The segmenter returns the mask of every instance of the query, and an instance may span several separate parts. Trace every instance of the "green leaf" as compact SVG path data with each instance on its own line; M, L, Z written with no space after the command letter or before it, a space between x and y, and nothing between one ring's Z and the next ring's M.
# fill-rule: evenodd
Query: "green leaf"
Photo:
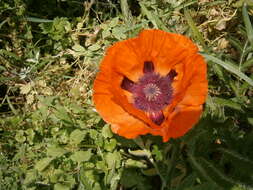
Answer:
M126 160L125 165L127 167L132 167L143 168L143 169L147 168L147 164L141 161L131 159L127 159L129 160Z
M16 133L15 137L16 141L20 142L21 143L25 142L26 138L24 134L24 131L22 130L18 130Z
M69 186L62 184L58 183L54 185L54 190L70 190L71 188Z
M63 121L64 121L65 124L69 125L73 124L73 122L67 111L65 107L60 105L56 105L55 108L56 109L54 113L57 118Z
M108 25L111 29L112 28L116 27L119 23L119 17L116 17L112 19Z
M63 155L68 152L67 151L67 150L64 149L64 148L53 146L49 147L47 149L47 155L53 157L53 158L62 156Z
M82 167L79 174L80 176L80 180L82 184L83 185L85 190L101 190L101 188L99 184L98 182L97 184L98 178L97 180L95 173L94 175L94 170L86 170L83 168Z
M73 144L78 145L84 138L86 134L86 131L82 131L78 129L76 129L70 134L70 138L69 139L71 144Z
M35 17L26 17L26 20L30 22L40 23L44 23L53 22L53 20L45 19L43 19Z
M235 162L242 163L243 163L247 166L253 168L253 161L252 161L248 158L232 150L227 149L223 148L219 148L220 151L228 155L234 159L235 159Z
M72 154L70 158L74 161L78 162L79 163L87 161L89 161L92 155L91 150L87 150L89 151L78 151L73 154L73 156Z
M101 45L97 44L94 44L90 46L89 45L88 50L92 51L96 51L100 49L101 49Z
M116 39L121 40L126 38L125 32L125 28L121 27L116 27L112 29L112 34Z
M163 157L162 152L159 150L157 145L154 145L152 150L152 154L156 156L155 157L156 161L162 161Z
M74 51L79 52L85 52L85 48L79 44L75 44L72 48Z
M27 172L25 177L24 184L28 185L29 184L30 184L36 180L37 178L37 172L35 170L31 170Z
M235 66L231 63L227 62L225 62L211 55L206 55L208 54L201 53L206 59L215 63L221 66L228 71L234 74L245 81L250 85L253 86L253 80L251 79L239 70L239 68Z
M113 134L111 130L109 125L107 123L102 129L102 136L105 138L109 138L113 137Z
M251 24L249 16L247 10L247 5L245 2L242 9L242 13L244 22L246 29L248 40L250 41L252 48L253 46L253 31L252 24Z
M248 121L253 127L253 117L249 117L248 120Z
M133 155L136 156L141 157L145 157L143 156L147 157L150 157L151 153L149 151L145 150L133 150L133 151L129 149L128 152Z
M217 104L222 105L220 106L224 106L240 111L242 111L241 105L240 104L233 101L229 99L225 99L217 97L212 97L212 100Z
M105 155L105 159L109 169L115 168L119 168L121 165L121 157L120 153L115 151L116 152L110 153L110 152Z
M147 9L147 8L143 2L139 1L139 4L144 15L146 15L150 22L153 22L151 23L155 26L154 27L158 29L159 28L160 28L165 31L169 32L169 30L163 23L158 16L153 13Z
M207 49L204 39L202 35L199 31L192 18L190 14L186 9L184 12L184 14L188 24L189 25L193 35L196 41L200 43L203 48L207 51Z
M132 17L131 12L128 5L128 1L126 0L120 0L121 9L125 23L130 23L132 19Z
M207 171L200 165L198 160L191 154L188 154L188 156L189 160L193 167L194 168L197 170L197 173L198 171L201 175L203 177L209 182L213 184L216 184L217 185L209 175L208 171Z
M50 158L49 157L45 158L39 161L35 164L35 169L36 169L41 172L42 171L48 166L53 159L54 158Z
M204 183L197 185L196 185L192 187L187 187L183 189L179 189L182 190L224 190L223 188L215 186L215 185L209 182L204 182Z
M252 57L246 61L242 64L242 70L244 71L252 66L253 66L253 57Z
M110 151L108 152L112 152L115 148L117 144L117 141L115 139L111 139L108 141L109 140L105 140L105 142L104 146L105 150Z

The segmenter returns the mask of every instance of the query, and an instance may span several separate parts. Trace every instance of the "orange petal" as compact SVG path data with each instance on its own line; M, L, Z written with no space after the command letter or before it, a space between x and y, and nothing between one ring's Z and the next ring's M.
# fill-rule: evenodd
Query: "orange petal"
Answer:
M170 137L175 138L183 136L186 132L192 128L198 121L201 115L202 111L202 105L198 105L200 106L184 106L178 107L172 115L170 124L164 132L163 137L163 141L165 142L169 140Z
M187 64L186 71L187 72L182 79L183 83L181 86L175 87L175 88L178 92L183 91L184 91L184 95L182 100L177 104L180 105L178 106L183 105L195 106L203 104L205 102L208 90L208 83L206 73L207 73L206 68L206 64L202 56L198 55L196 55L191 58L188 59L186 63Z

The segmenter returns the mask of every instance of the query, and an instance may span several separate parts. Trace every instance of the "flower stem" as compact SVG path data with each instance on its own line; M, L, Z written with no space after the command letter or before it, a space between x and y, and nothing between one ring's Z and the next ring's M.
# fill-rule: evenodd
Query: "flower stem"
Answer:
M154 167L162 182L161 190L164 190L166 188L167 182L166 178L162 175L160 171L158 166L153 158L151 153L149 149L150 148L146 148L144 143L141 137L137 137L139 138L134 139L135 143L141 148L145 151L149 153L147 156L147 157Z
M166 181L168 181L168 184L167 184L170 188L171 186L171 182L173 175L173 174L175 170L176 162L178 158L179 150L180 152L179 143L177 142L176 141L173 145L171 159L170 167L168 168L168 172L166 176Z

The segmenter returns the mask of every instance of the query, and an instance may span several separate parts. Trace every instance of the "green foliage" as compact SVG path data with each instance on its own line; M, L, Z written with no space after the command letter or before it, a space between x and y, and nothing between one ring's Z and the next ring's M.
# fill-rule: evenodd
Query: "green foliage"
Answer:
M252 151L253 141L253 113L252 68L253 64L252 35L252 2L248 0L234 1L215 0L211 1L182 0L118 1L96 1L68 0L62 1L50 0L42 1L28 0L1 0L0 5L0 142L0 189L9 190L18 190L22 189L63 190L77 189L81 190L154 189L189 190L216 189L244 190L253 188L253 155ZM142 28L157 28L187 35L197 43L208 64L209 93L202 118L196 127L180 139L172 139L167 143L163 143L159 137L147 136L133 140L124 139L112 133L109 125L104 123L94 109L91 98L93 81L105 49L116 41L136 36Z

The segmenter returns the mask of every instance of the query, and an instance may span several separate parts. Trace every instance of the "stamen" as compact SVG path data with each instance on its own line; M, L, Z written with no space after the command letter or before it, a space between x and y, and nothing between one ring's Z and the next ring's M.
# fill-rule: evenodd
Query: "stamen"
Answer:
M167 74L167 78L168 76L170 80L173 81L174 77L178 76L177 75L177 72L173 69Z
M133 88L135 84L135 83L126 77L125 76L121 84L121 88L130 92L133 92Z
M154 65L152 61L145 61L144 64L143 73L152 73L154 70Z

